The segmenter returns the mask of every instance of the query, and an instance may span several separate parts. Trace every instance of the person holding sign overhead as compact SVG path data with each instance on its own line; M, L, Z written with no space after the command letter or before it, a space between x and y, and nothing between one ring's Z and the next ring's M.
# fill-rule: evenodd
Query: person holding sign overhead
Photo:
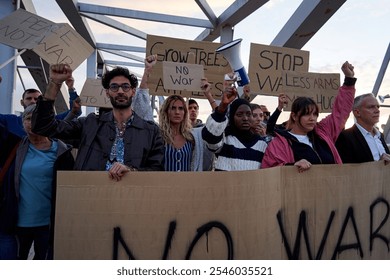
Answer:
M66 64L58 64L50 66L50 82L44 95L39 98L32 122L33 131L38 134L48 136L56 136L62 139L81 139L75 163L74 170L107 170L111 179L118 181L126 174L131 171L152 171L163 170L164 146L158 126L153 122L144 120L134 113L131 107L133 97L136 91L138 81L136 77L129 72L127 68L117 67L105 73L102 78L102 84L112 105L113 110L100 116L91 113L87 117L75 119L71 121L59 121L54 118L53 105L60 87L72 74L72 69Z
M313 99L308 97L299 97L293 101L287 130L279 130L269 145L265 153L262 163L262 168L266 168L284 165L293 165L297 166L299 172L303 172L309 169L314 164L341 164L342 161L336 148L335 143L347 120L352 109L355 92L355 88L356 78L354 78L354 66L346 61L341 68L345 76L344 83L339 89L339 92L335 100L331 114L317 123L317 119L319 114L319 107Z
M253 119L249 101L242 98L237 99L238 95L237 90L230 80L224 80L224 89L221 101L219 105L215 110L208 118L205 126L202 131L202 137L205 140L210 151L214 152L216 156L215 169L217 171L251 170L260 168L262 159L267 145L260 135L251 131L251 126ZM229 107L228 118L226 115Z

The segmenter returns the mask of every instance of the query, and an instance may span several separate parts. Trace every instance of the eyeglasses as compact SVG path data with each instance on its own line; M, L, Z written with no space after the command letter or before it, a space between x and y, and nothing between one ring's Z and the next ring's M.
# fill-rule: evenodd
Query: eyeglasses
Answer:
M270 112L266 111L268 112L263 112L265 116L269 117L270 116Z
M113 92L118 92L120 87L121 89L122 87L123 92L127 92L131 89L132 89L131 85L127 83L121 84L121 85L114 83L110 85L109 86L109 90L111 90Z

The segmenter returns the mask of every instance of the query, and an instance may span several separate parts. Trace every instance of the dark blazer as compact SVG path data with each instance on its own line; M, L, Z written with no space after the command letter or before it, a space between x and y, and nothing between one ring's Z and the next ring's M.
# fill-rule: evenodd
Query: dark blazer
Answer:
M374 161L371 151L364 137L356 125L354 125L350 128L342 131L339 136L336 142L336 147L342 159L343 163L361 163L365 162ZM386 153L390 154L389 149L384 139L383 133L380 138Z

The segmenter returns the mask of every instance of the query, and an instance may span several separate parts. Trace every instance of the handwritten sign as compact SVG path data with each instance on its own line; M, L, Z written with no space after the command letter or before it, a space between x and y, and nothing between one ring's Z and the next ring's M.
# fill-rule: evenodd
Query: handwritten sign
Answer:
M201 80L204 76L203 66L195 64L179 63L163 61L163 80L165 89L175 90L199 91L201 84Z
M249 75L251 82L250 86L253 93L260 93L264 95L270 95L277 96L281 91L281 86L283 83L282 71L287 71L308 72L309 66L309 52L296 49L256 44L252 43L250 49L249 70Z
M77 68L82 62L90 56L94 49L90 45L87 41L68 24L64 23L65 24L59 24L60 28L53 33L49 36L43 39L43 41L33 48L34 53L35 52L50 64L54 64L65 63L69 64L73 70Z
M19 49L31 49L43 41L47 37L56 32L60 27L55 23L22 9L18 9L6 17L0 20L0 42L11 47Z
M106 96L106 90L103 88L102 83L100 79L94 79L88 78L85 82L82 89L80 94L81 104L84 106L99 107L108 108L112 108L112 106L109 97Z
M27 11L19 9L0 21L0 42L9 46L19 49L31 49L50 64L67 63L74 70L94 51L91 45L67 23L63 23L57 24Z
M314 165L308 172L298 173L295 166L276 167L262 170L230 172L134 172L125 176L118 182L110 180L106 172L58 172L54 259L139 259L242 259L272 259L390 259L388 247L390 240L390 184L390 169L380 161L362 164L330 165Z
M204 75L209 81L212 86L212 95L217 99L221 97L221 91L223 88L223 82L224 74L232 71L232 70L229 64L222 54L218 54L214 51L222 44L217 43L170 38L158 36L148 35L147 38L146 55L156 54L158 62L154 67L152 75L150 77L148 82L151 94L167 96L173 94L196 98L206 98L199 89L193 91L175 90L169 89L165 87L163 75L163 67L162 62L166 61L178 63L186 63L202 65L204 69Z
M282 84L280 86L280 90L288 95L289 101L286 110L290 110L292 102L299 96L304 96L313 98L319 107L321 112L331 112L333 107L333 103L338 93L338 89L340 86L340 74L313 73L309 72L305 73L289 71L283 71L281 77Z

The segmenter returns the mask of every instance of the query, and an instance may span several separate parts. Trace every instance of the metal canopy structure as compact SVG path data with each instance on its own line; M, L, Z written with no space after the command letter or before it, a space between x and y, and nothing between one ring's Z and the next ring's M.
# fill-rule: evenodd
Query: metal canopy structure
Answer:
M233 27L269 1L270 0L249 0L245 1L235 0L218 18L205 0L195 0L196 3L206 16L208 20L167 14L153 13L147 11L143 11L96 5L84 3L73 3L69 1L56 0L56 1L75 29L97 49L114 52L119 51L145 52L143 48L96 43L90 30L85 20L87 18L106 25L141 39L146 40L147 33L122 23L109 17L110 16L173 24L199 27L206 28L193 40L200 41L213 41L221 37L220 42L227 42L233 39ZM301 49L314 35L347 0L336 0L332 1L320 0L304 0L299 7L282 29L271 44L274 45ZM126 57L132 60L143 62L143 56L140 58L128 56ZM116 54L125 57L122 53L116 52Z
M213 41L219 38L222 43L233 40L234 26L257 10L262 8L269 0L234 0L218 17L206 0L193 0L204 15L205 19L186 17L180 15L156 13L144 10L136 10L98 5L68 0L56 0L57 4L73 27L95 50L94 54L87 60L87 77L93 78L102 73L106 65L124 65L132 67L143 67L143 60L145 56L145 47L113 44L102 42L96 42L93 32L86 19L95 21L134 37L145 41L145 46L147 33L123 22L119 19L134 19L144 21L177 25L197 27L203 30L192 40L203 41ZM301 49L337 11L347 0L303 0L296 10L273 40L271 45ZM32 51L27 51L21 56L40 90L44 91L46 84L46 73L48 73L48 64L43 61ZM20 0L20 7L36 14L32 0ZM67 106L63 97L56 105L60 111ZM104 58L104 53L109 53L121 58L117 60ZM130 54L129 52L140 54L138 55Z

